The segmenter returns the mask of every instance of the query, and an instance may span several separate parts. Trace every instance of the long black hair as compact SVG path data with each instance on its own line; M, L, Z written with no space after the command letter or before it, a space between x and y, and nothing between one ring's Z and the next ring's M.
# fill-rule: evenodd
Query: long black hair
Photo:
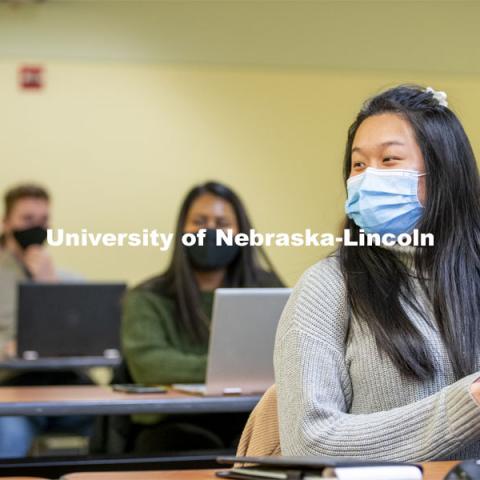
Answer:
M211 194L223 199L231 204L234 210L238 224L240 233L249 233L252 226L246 210L238 195L230 188L218 182L210 181L191 188L181 205L176 225L175 242L172 257L169 265L164 273L139 285L136 289L145 289L161 295L170 297L175 303L179 327L195 342L204 342L208 337L208 321L201 307L199 287L195 279L194 271L181 240L189 210L196 199L205 194ZM261 247L243 246L234 260L227 268L222 287L279 287L284 286L265 252Z
M480 184L477 166L472 148L464 130L455 114L425 89L414 85L405 85L388 90L367 101L349 129L344 161L344 183L350 175L352 144L359 125L368 117L385 113L398 114L411 125L424 158L426 173L426 202L424 212L416 228L421 232L434 234L434 247L416 247L414 257L416 273L422 289L431 303L437 328L445 344L456 378L475 372L480 350ZM411 306L427 320L425 308L416 301L411 276L393 251L379 247L361 247L341 246L340 259L346 284L348 301L352 312L370 328L381 351L387 355L405 376L420 379L430 378L435 370L435 363L428 352L421 334L408 318L405 307ZM351 219L346 218L345 228L350 229L353 238L358 238L359 228Z

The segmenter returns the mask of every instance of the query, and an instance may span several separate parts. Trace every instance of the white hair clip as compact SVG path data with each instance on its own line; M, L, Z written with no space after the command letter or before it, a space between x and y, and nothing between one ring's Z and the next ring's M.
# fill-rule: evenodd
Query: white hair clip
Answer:
M427 93L431 93L435 99L438 103L440 105L444 107L448 107L447 96L446 92L442 91L437 91L435 90L431 87L427 87L425 91Z

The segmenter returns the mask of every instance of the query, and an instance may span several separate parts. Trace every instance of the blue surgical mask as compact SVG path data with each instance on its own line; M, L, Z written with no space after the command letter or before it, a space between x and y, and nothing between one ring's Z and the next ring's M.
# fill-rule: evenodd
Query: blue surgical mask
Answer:
M420 203L417 196L418 178L424 174L411 170L389 169L379 169L368 167L364 173L351 177L347 181L348 197L345 206L346 214L361 228L368 233L377 233L381 235L391 233L397 236L402 233L411 233L420 219L424 208Z

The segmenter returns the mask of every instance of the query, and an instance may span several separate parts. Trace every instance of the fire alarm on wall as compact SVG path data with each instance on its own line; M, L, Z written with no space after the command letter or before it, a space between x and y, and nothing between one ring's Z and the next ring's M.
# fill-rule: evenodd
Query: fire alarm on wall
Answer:
M24 65L19 68L19 84L20 88L27 90L39 90L43 88L44 84L44 68L39 65Z

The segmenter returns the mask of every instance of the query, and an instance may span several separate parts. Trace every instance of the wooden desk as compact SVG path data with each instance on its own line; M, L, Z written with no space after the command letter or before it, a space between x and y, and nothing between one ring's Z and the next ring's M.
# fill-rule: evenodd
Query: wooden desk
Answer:
M1 476L2 480L48 480L41 477L22 477L18 476L16 477L2 477Z
M97 473L93 472L84 473L70 474L63 476L61 480L144 480L147 478L150 480L216 480L215 474L216 470L179 470L175 471L160 471L126 472L101 472ZM443 480L446 474L457 462L429 462L424 465L424 480Z
M0 370L13 371L33 371L42 370L40 371L50 370L54 371L59 370L65 370L86 369L96 367L114 367L120 365L122 359L118 358L111 359L102 357L61 357L57 358L42 358L35 360L27 360L20 358L7 359L0 361Z
M62 476L60 480L147 480L219 480L215 475L216 470L206 470L190 470L160 471L114 472L98 472L75 473Z
M41 477L22 477L18 476L16 477L2 477L1 476L2 480L48 480Z
M75 415L96 415L107 414L115 415L145 413L182 414L250 412L260 399L260 395L246 396L228 396L208 397L196 396L172 391L164 394L130 394L115 392L109 387L93 386L51 386L47 387L0 387L0 416L13 415L39 416L46 415L52 416Z

